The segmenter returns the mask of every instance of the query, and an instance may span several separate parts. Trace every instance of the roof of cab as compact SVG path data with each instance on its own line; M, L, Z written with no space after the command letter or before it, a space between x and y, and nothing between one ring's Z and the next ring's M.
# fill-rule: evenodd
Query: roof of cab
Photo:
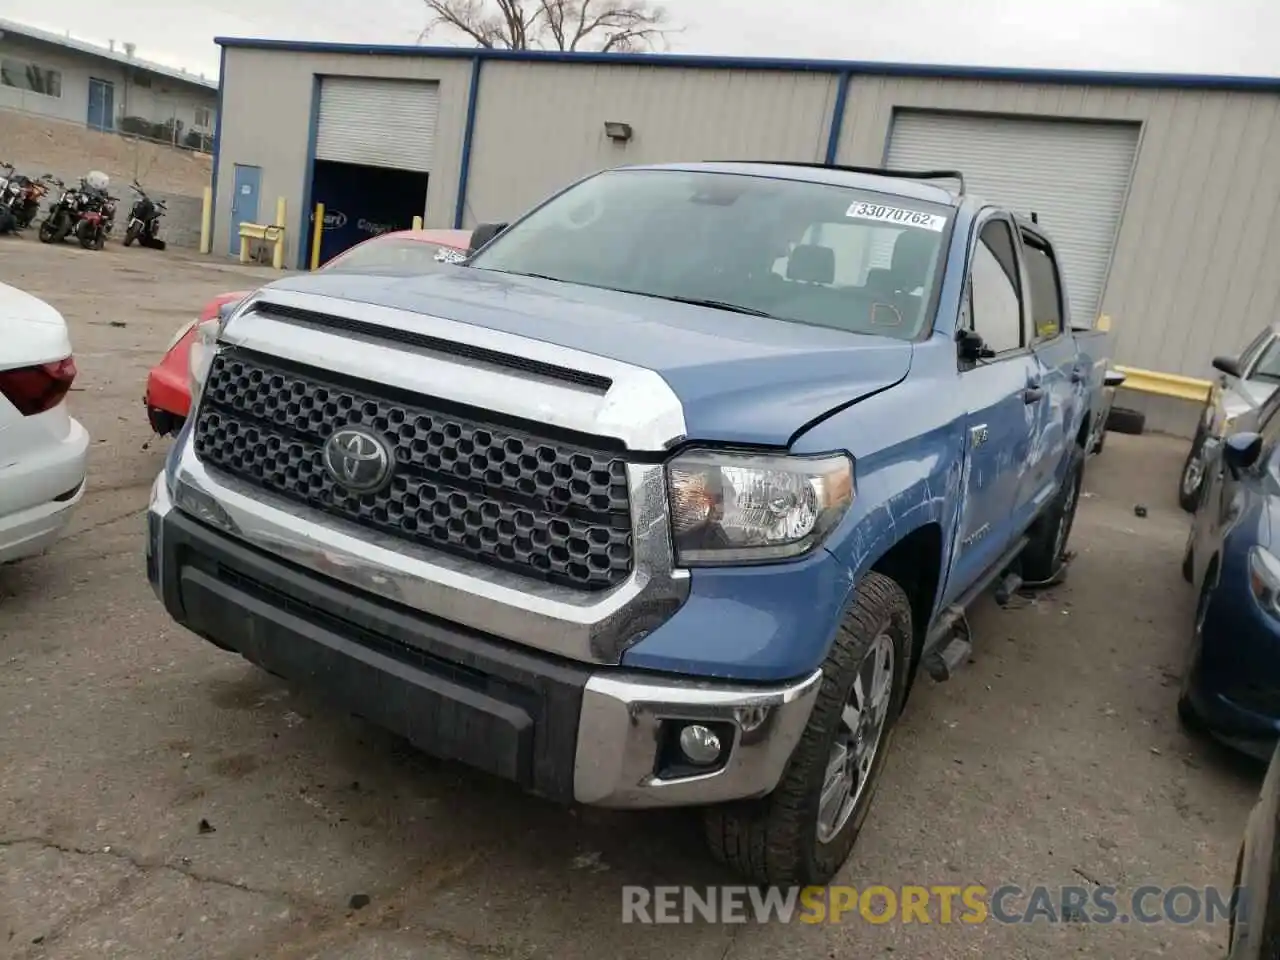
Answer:
M635 165L623 169L673 170L726 173L829 184L892 194L906 198L956 207L961 201L957 191L936 184L937 182L858 172L833 166L743 161L691 162Z

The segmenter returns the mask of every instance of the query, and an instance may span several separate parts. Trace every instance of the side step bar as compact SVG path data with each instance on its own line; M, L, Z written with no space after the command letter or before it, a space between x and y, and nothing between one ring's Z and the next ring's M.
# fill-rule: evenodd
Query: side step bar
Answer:
M1005 606L1022 585L1022 578L1010 569L1029 541L1028 537L1022 537L993 564L988 573L981 578L955 602L944 610L934 628L926 639L924 649L928 651L922 664L932 679L938 682L946 681L968 660L972 652L972 637L965 612L995 581L999 580L995 595L996 603Z

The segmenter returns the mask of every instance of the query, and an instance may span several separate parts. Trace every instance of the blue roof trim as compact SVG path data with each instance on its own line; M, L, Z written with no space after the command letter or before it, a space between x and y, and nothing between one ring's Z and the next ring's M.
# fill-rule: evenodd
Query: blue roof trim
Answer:
M890 62L724 57L682 54L569 52L406 45L374 45L332 42L317 42L241 37L214 37L214 42L223 47L338 54L449 58L525 62L646 65L714 69L793 71L950 79L995 80L1101 86L1163 87L1280 92L1280 77L1117 72L1027 68L895 63Z

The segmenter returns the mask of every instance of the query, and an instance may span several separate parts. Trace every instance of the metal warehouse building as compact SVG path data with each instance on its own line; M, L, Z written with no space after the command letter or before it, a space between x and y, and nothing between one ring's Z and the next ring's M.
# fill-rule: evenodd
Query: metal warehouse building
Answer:
M219 39L223 59L214 178L214 250L235 251L239 222L269 222L279 196L286 200L286 264L306 266L314 203L326 203L325 255L389 226L405 227L419 214L427 226L452 227L513 218L570 180L612 165L669 160L775 159L963 170L970 190L1037 215L1058 242L1075 320L1110 326L1117 363L1203 378L1213 354L1237 350L1261 325L1280 318L1280 79L1139 75L655 55L604 55Z

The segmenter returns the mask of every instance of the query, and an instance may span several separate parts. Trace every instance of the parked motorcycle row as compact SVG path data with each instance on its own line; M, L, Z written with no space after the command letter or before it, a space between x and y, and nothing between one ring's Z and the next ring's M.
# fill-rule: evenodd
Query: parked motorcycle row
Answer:
M12 164L0 162L0 234L14 233L27 229L37 220L46 197L52 197L37 230L40 241L46 243L62 243L73 236L84 249L101 250L114 230L119 199L109 193L110 179L100 171L91 171L72 186L48 173L35 179L18 173ZM123 240L124 247L135 243L153 249L165 249L165 242L159 236L161 219L166 213L165 201L152 199L135 179L130 185L136 197L131 206Z

